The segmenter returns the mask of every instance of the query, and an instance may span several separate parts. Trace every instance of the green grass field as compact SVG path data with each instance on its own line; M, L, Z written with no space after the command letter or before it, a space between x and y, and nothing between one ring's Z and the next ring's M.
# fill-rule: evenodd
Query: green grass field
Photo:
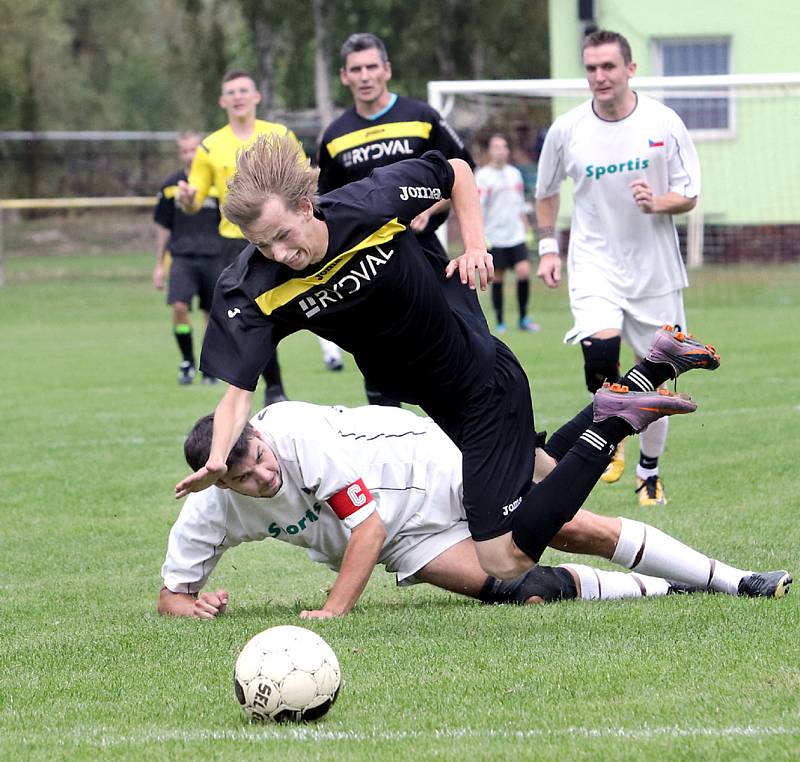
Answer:
M334 576L291 547L269 541L240 548L224 556L211 582L232 592L229 614L214 622L160 619L154 610L167 534L179 508L172 497L173 484L187 472L180 453L183 435L198 416L214 408L221 387L178 387L168 310L149 282L151 256L132 252L118 255L11 259L5 264L9 283L0 290L0 505L3 511L0 538L0 759L202 759L471 760L798 759L800 755L800 594L778 600L755 600L705 595L604 603L573 602L542 607L487 607L423 586L399 591L389 575L377 570L355 613L341 620L311 624L337 651L345 680L339 701L324 721L304 727L247 725L232 693L235 655L252 634L275 624L296 623L299 609L320 605ZM724 360L719 372L689 374L679 386L699 400L698 413L674 421L662 470L671 503L664 509L640 509L634 499L632 466L617 485L598 485L587 506L604 514L640 517L735 565L759 569L788 568L798 573L800 358L795 321L800 322L800 267L776 268L716 269L695 273L686 302L694 333L715 342ZM507 335L532 379L538 428L553 429L586 401L578 350L559 343L570 321L565 292L548 293L537 283L535 316L544 327L540 335ZM351 361L340 375L325 371L313 336L301 334L282 345L281 359L290 396L320 403L362 404L361 380ZM544 562L565 561L563 554L547 553ZM629 464L638 456L634 442L628 448Z

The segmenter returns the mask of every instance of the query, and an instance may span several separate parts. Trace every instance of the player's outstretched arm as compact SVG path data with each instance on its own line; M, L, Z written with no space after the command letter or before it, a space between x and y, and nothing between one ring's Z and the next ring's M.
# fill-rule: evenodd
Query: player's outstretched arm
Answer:
M342 562L338 576L322 609L318 610L303 610L299 616L304 619L325 619L345 615L352 609L365 588L373 571L386 538L386 529L378 512L374 511L370 516L353 529Z
M226 461L231 450L241 434L250 417L252 392L229 385L214 414L213 435L209 457L204 467L185 478L175 486L176 500L184 497L191 492L199 492L215 484L227 471Z
M159 615L183 616L204 619L212 619L224 613L227 607L229 595L225 590L219 590L212 592L204 592L196 596L191 594L171 592L167 587L162 587L159 595L158 610Z
M479 196L473 173L468 164L459 158L449 160L455 175L451 196L452 208L459 223L465 250L464 254L451 261L446 268L446 277L450 278L458 270L461 282L472 289L476 288L476 271L481 290L486 290L494 275L494 270L492 256L487 252L483 226L482 213Z

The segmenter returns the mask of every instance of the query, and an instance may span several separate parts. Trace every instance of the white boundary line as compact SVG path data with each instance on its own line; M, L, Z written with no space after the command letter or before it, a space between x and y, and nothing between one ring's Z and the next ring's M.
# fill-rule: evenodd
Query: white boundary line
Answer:
M702 727L658 726L632 729L616 728L573 727L560 730L534 729L483 729L461 728L425 731L392 731L377 729L362 731L339 731L310 726L263 729L191 730L169 729L145 731L136 735L122 735L103 729L93 729L86 732L76 731L61 737L59 746L87 746L105 748L124 746L140 746L151 743L232 741L258 743L265 741L325 742L392 742L424 740L483 739L516 740L565 737L591 739L609 738L638 741L660 738L757 738L787 736L800 736L800 727L766 726L733 726L718 728ZM32 744L44 742L44 736L14 738L15 743ZM53 736L48 734L47 741L52 742Z

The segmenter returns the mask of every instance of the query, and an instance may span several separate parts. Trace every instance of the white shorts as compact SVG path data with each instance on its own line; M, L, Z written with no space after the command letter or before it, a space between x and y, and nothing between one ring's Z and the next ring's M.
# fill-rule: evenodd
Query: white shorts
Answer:
M654 332L664 324L678 325L686 332L687 328L681 288L663 295L636 299L628 299L618 296L601 296L583 291L570 292L570 303L575 325L565 334L564 342L573 344L604 329L621 329L623 340L631 347L638 358L644 357L649 349Z
M424 509L411 516L399 529L379 554L378 564L384 566L387 572L396 574L397 585L409 585L421 582L413 576L430 562L455 545L471 536L462 503L461 494L445 499L427 501ZM334 571L338 571L338 563L334 563L322 553L312 548L307 548L307 554L312 561L325 564Z
M420 570L444 552L460 542L471 537L466 518L449 528L427 536L413 535L403 535L397 538L392 548L391 559L387 559L385 565L386 571L396 573L397 584L401 586L416 584L422 581L413 576Z

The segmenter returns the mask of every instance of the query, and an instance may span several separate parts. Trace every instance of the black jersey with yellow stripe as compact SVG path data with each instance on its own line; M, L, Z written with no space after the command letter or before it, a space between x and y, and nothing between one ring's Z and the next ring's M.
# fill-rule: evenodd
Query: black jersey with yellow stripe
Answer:
M209 195L205 200L198 214L185 214L175 202L179 180L186 181L188 177L183 169L172 175L164 182L159 191L153 217L156 223L170 231L168 248L172 256L216 256L221 254L222 239L218 231L220 220L220 212L217 197Z
M455 278L444 284L442 274L432 267L410 227L411 220L438 200L449 196L454 178L449 162L438 152L377 169L369 177L322 196L316 214L328 225L329 245L323 259L299 272L264 257L255 247L249 246L219 279L201 357L201 370L240 388L254 390L261 371L282 338L304 328L334 342L352 354L365 377L382 392L400 400L434 408L456 406L483 384L493 368L495 348L485 323L474 322L470 309L463 309L463 296L475 296Z
M447 159L462 158L474 167L471 156L458 136L435 109L423 102L398 95L394 104L384 113L372 120L361 116L352 107L328 126L323 135L318 152L320 171L319 188L323 194L349 183L367 177L373 169L410 158L419 157L428 150L439 150Z

